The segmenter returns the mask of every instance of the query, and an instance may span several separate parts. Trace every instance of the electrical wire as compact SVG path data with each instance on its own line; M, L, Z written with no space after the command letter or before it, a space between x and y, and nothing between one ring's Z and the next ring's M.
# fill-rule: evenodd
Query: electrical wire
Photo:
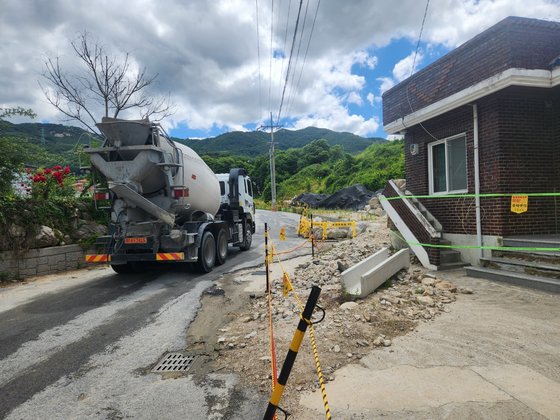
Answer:
M284 36L284 42L282 51L284 56L283 57L281 66L281 70L279 74L279 80L278 85L281 86L282 82L282 77L284 72L285 54L287 42L288 31L289 25L289 21L291 9L291 5L292 1L290 0L288 2L288 9L287 13L285 29Z
M418 38L414 56L413 60L413 64L411 69L411 73L409 77L414 73L415 65L419 48L420 43L425 23L425 21L427 14L429 6L430 0L427 0L425 9Z
M300 60L300 55L301 47L305 31L305 28L307 19L307 15L309 7L309 0L307 0L302 22L297 51L295 55L295 60L292 73L291 75L291 79L288 84L287 107L288 107L296 92L294 80L297 73L298 63Z
M415 69L415 65L417 58L419 47L421 41L421 37L423 32L426 18L429 6L430 0L427 0L425 9L417 42L412 64L411 71L409 78L413 75ZM406 85L406 89L405 89L407 101L409 105L411 113L415 112L412 106L410 99L409 93L410 81ZM435 140L438 141L439 139L435 136L420 122L419 124L424 131ZM405 128L407 128L404 122L404 115L402 123Z
M258 68L258 75L259 97L259 119L262 118L262 89L261 64L260 51L260 46L259 23L259 17L258 0L255 0L256 12L256 22L257 44Z
M290 73L293 55L299 24L303 2L303 0L300 0L296 22L292 42L286 75L285 81L283 89L278 112L277 117L277 126L280 120L282 108L285 96L287 84L288 84Z
M306 49L302 65L300 71L297 83L295 88L295 92L298 92L304 69L306 62L311 41L314 31L316 21L321 0L318 0L310 33L308 40ZM293 95L291 101L288 102L288 106L287 113L289 113L289 110L292 108L295 95Z
M274 0L271 0L271 13L270 36L270 54L269 77L269 92L268 105L268 109L271 109L271 103L272 81L272 65L274 53L273 48L273 33L274 11Z

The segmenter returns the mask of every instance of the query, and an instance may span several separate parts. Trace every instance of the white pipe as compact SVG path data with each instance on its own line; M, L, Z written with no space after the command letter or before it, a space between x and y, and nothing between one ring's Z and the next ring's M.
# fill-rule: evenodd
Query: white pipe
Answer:
M478 121L478 112L477 105L473 103L473 130L474 152L474 169L475 191L476 220L477 238L477 244L479 251L480 259L484 258L484 253L482 247L482 229L481 222L480 199L480 184L479 161L479 144Z

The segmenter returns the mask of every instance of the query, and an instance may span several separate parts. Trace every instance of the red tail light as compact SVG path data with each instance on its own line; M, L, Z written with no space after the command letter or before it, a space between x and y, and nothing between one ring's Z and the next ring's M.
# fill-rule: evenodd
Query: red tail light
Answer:
M189 189L187 188L181 188L177 189L174 189L173 192L173 197L176 198L189 197Z
M98 201L101 200L109 200L109 193L107 192L98 192L94 193L94 200Z

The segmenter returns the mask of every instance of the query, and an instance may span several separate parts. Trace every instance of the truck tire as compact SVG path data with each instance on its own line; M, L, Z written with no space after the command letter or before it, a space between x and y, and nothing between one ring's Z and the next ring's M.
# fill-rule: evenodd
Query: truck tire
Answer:
M241 245L239 246L240 250L245 251L250 249L252 242L252 230L251 226L249 222L247 222L246 224L245 222L243 241Z
M111 267L116 273L121 274L131 274L136 272L136 267L130 263L127 263L123 264L119 264L111 265Z
M227 258L228 252L228 242L227 233L225 229L220 229L217 236L216 243L216 265L220 265L224 264Z
M198 261L197 263L200 271L204 273L211 272L215 264L216 260L216 248L214 235L210 231L206 231L203 235L200 248L198 254Z

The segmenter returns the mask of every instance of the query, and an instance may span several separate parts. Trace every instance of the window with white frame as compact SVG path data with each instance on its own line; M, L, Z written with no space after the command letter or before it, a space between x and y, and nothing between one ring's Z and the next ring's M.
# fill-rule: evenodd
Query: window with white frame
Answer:
M467 168L466 145L466 138L465 134L461 134L428 144L429 184L430 194L460 193L467 191Z

